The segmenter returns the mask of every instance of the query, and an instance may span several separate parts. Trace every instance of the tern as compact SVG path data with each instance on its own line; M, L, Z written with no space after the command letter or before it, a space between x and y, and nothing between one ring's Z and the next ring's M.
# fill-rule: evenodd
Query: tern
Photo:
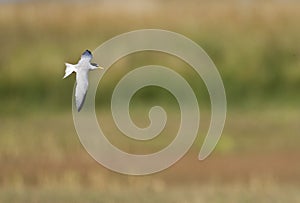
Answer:
M67 77L73 73L74 71L76 74L76 84L75 97L76 107L78 112L80 111L84 103L85 98L88 88L88 75L89 71L97 69L104 69L97 64L93 63L91 63L91 61L93 57L92 53L88 50L86 50L81 56L81 57L78 63L73 65L74 64L65 63L66 67L65 72L63 79Z

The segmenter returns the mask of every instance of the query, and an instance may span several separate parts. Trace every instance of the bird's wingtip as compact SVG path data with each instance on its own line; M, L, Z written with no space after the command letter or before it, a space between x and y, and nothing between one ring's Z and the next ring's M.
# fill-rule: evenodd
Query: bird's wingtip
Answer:
M80 112L83 106L83 104L79 105L81 106L76 106L77 112Z

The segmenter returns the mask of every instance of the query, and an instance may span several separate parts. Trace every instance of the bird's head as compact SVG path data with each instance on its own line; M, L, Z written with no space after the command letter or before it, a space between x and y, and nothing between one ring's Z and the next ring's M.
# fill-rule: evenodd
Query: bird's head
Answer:
M92 57L92 55L91 51L87 50L83 52L82 56L85 57Z

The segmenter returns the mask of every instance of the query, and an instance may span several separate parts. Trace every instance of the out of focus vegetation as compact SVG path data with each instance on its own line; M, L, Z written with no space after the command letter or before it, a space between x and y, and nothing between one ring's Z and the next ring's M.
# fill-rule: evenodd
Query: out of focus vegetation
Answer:
M67 3L55 4L57 3L3 4L0 8L0 79L1 111L12 111L17 109L46 107L52 109L61 109L70 106L72 88L74 83L74 79L62 80L62 76L64 72L64 62L76 63L80 53L87 48L92 50L105 41L121 33L144 28L159 28L178 32L192 39L205 49L219 69L225 85L229 106L246 106L253 103L263 104L274 103L293 105L299 103L298 91L300 87L300 45L299 12L300 4L296 2L288 3L261 2L249 3L229 2L200 3L191 1L184 3L177 2L159 3L138 3L134 6L118 3L79 3L75 4ZM145 54L140 61L128 58L123 66L123 70L143 64L164 64L164 57L158 57ZM113 88L114 83L108 81L114 81L120 74L112 70L105 89ZM205 87L200 85L196 82L200 78L190 77L189 81L200 88L199 92L205 91ZM147 92L153 97L153 91ZM175 65L168 63L171 67ZM110 94L107 90L105 94Z
M300 3L296 1L140 1L107 1L72 2L68 1L51 3L44 1L0 4L0 202L268 202L300 202L299 188L300 182L299 120L300 116L298 105L300 101L299 93L300 83ZM204 161L198 161L197 156L210 122L209 99L204 85L188 65L178 59L161 53L148 52L132 54L118 61L107 73L101 82L96 100L98 121L110 141L119 148L131 153L149 153L160 150L173 140L179 127L180 115L176 100L166 91L156 87L145 88L137 93L132 100L141 105L131 106L131 115L134 122L141 127L147 125L148 107L161 104L168 112L168 121L165 129L157 138L146 142L140 142L129 139L119 131L113 121L109 107L112 90L123 75L130 70L143 65L155 64L168 66L177 71L189 81L199 100L199 104L209 108L201 108L201 122L199 134L191 150L175 165L162 172L148 176L136 177L121 175L108 170L93 160L80 143L74 128L71 111L71 101L75 76L62 80L64 73L64 62L76 63L81 53L87 48L93 50L107 40L121 33L143 28L157 28L169 30L185 35L202 46L216 64L223 79L227 95L228 107L226 125L221 139L212 155Z

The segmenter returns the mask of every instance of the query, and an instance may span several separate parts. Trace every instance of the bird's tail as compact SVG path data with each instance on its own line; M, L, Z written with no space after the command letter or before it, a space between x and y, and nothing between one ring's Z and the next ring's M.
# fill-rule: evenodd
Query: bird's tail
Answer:
M63 79L69 76L71 73L76 72L75 66L71 64L67 63L65 63L66 67L65 71L65 75L64 75Z

